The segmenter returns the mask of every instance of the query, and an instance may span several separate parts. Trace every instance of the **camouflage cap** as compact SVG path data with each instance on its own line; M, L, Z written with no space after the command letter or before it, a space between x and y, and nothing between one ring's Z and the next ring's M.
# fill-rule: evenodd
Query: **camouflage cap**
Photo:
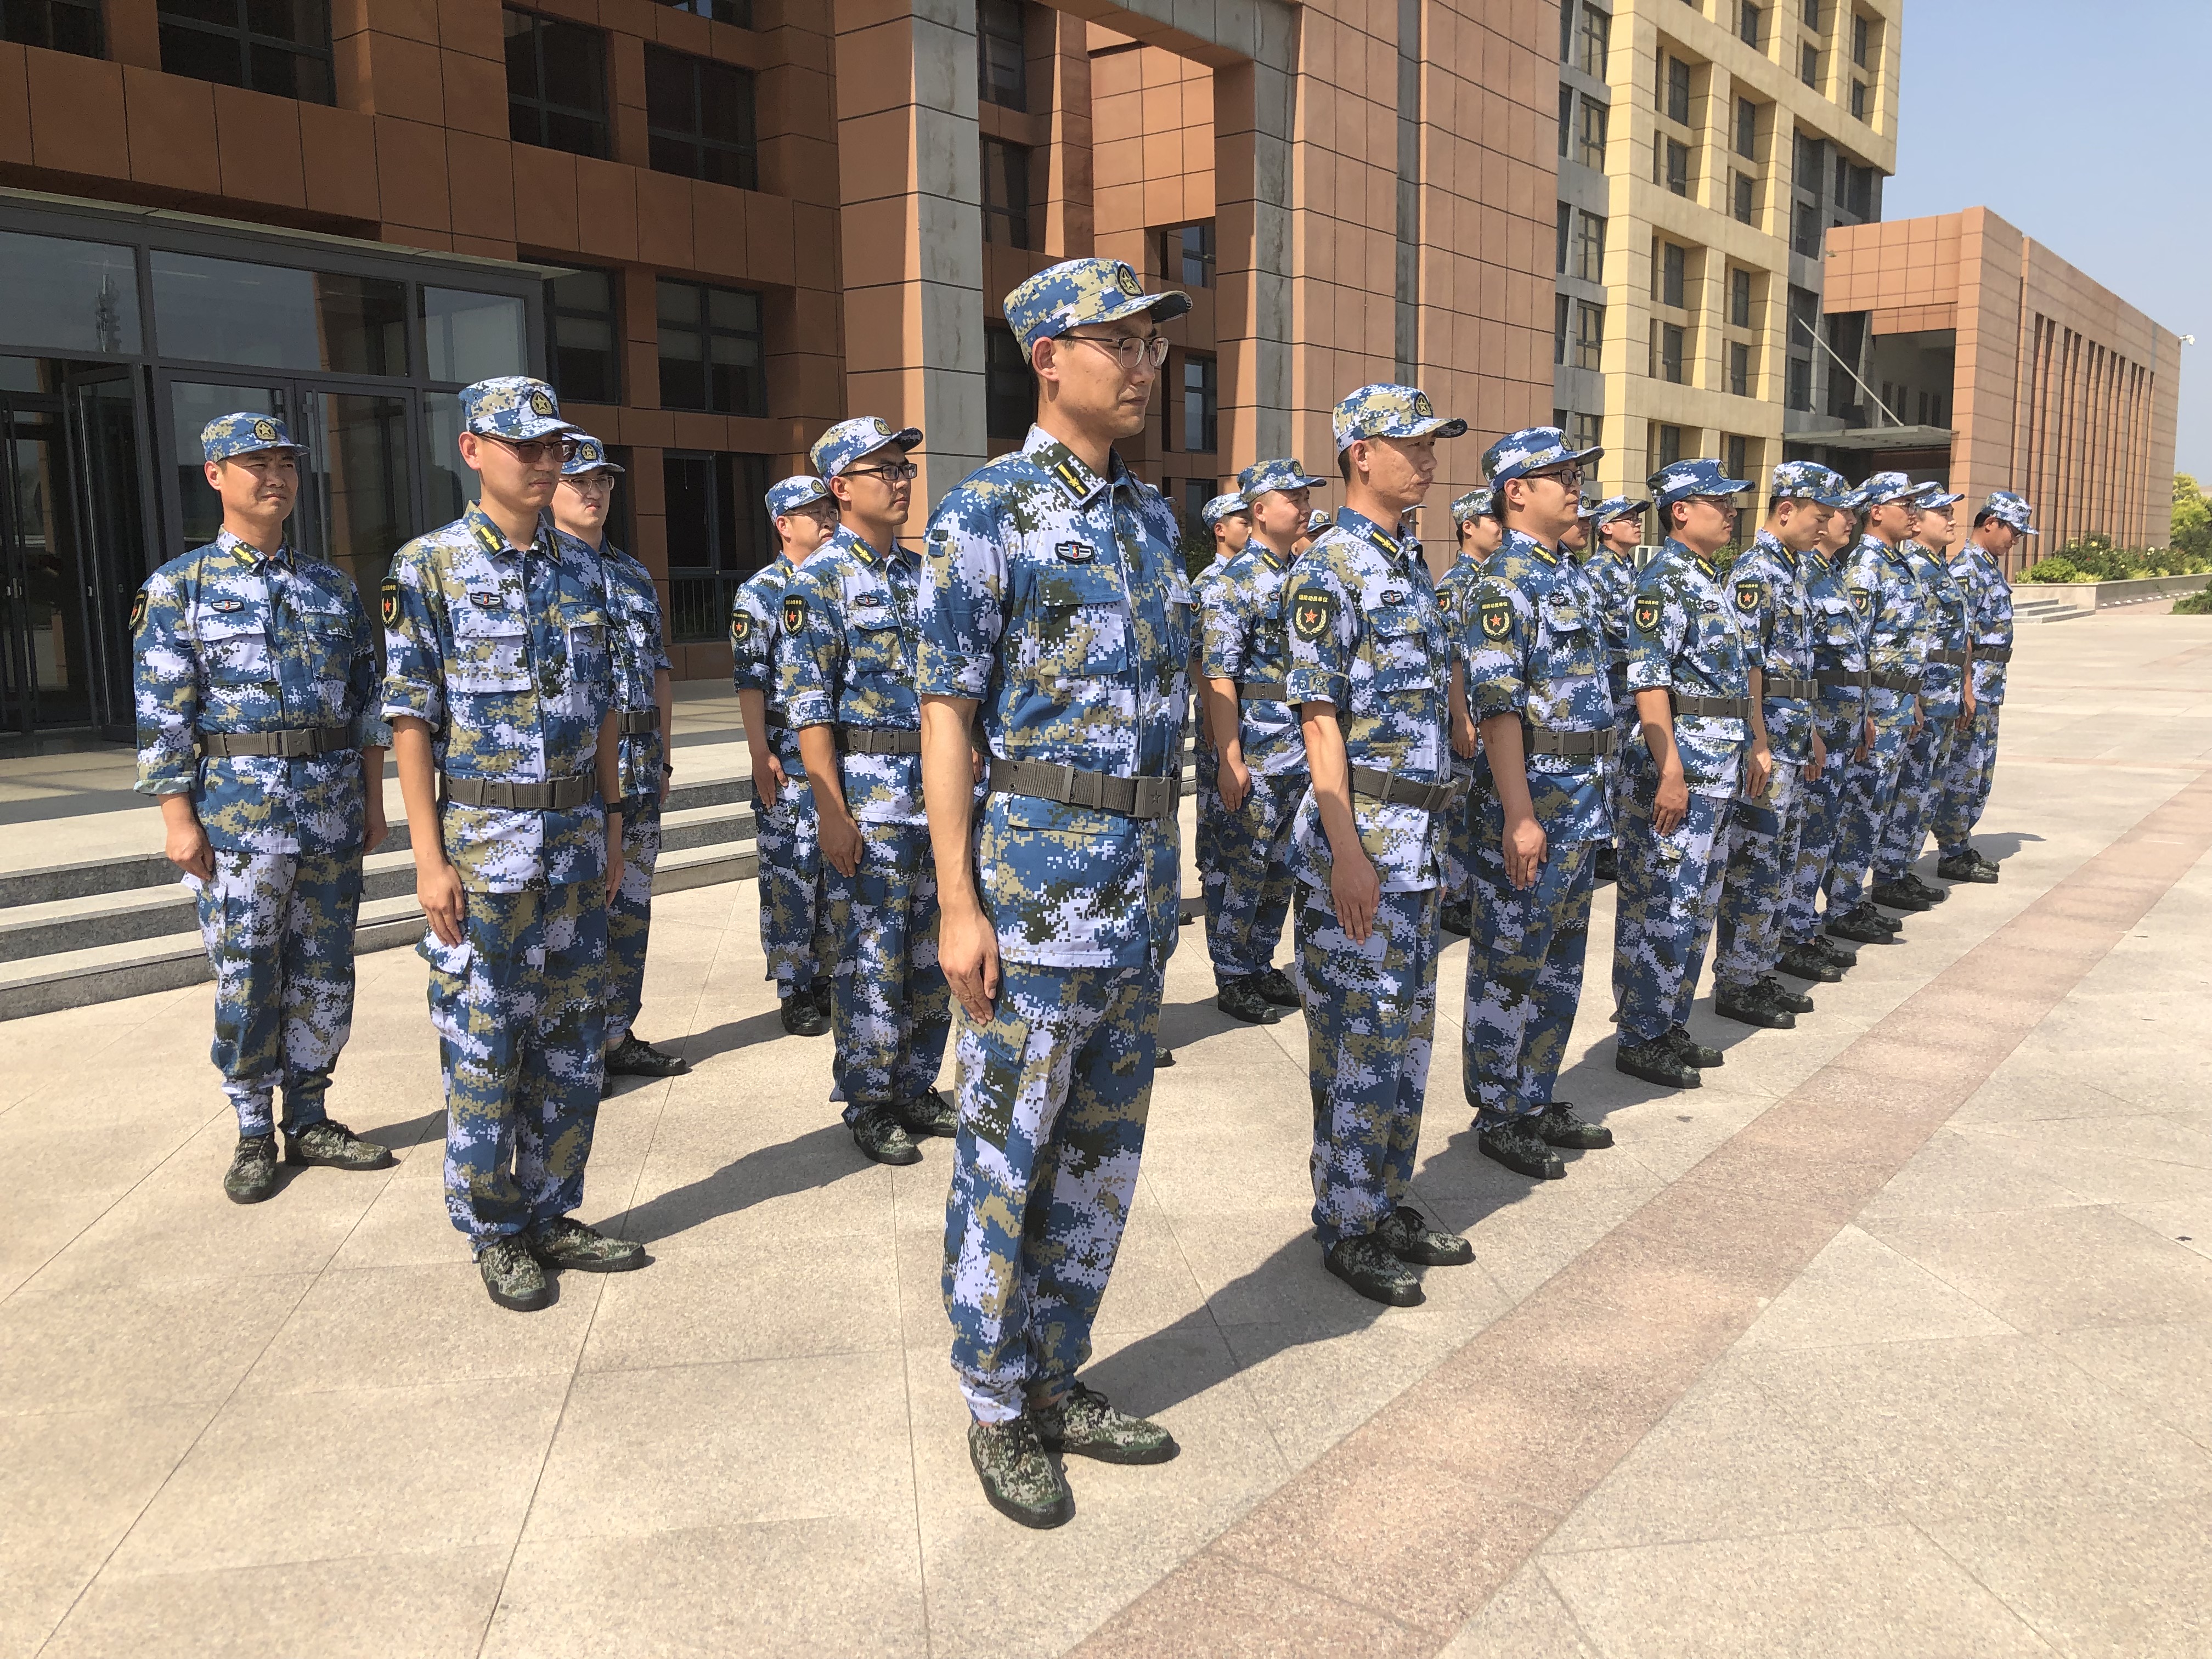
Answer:
M1915 511L1939 511L1947 507L1953 506L1964 499L1963 494L1945 492L1942 483L1928 480L1920 486L1920 492L1914 499L1911 504Z
M800 474L786 477L769 487L764 498L770 519L789 514L811 503L830 499L830 492L825 480L813 474Z
M1450 514L1455 526L1462 528L1479 517L1496 517L1493 501L1494 492L1492 487L1480 487L1466 491L1450 502Z
M562 468L564 477L599 471L622 474L627 469L608 459L604 445L594 436L580 433L577 436L574 450Z
M2040 533L2031 526L2032 508L2029 503L2016 493L2006 490L1996 490L1989 495L1982 512L2008 525L2021 535L2033 536Z
M306 454L306 447L292 441L283 422L270 416L240 410L210 421L200 433L204 460L214 463L241 454L282 448L297 454Z
M526 375L484 379L465 388L459 393L465 431L524 442L553 434L574 433L577 428L560 418L557 398L551 387L543 381Z
M1161 323L1188 313L1193 301L1186 292L1171 289L1147 295L1135 270L1124 261L1095 258L1065 260L1030 276L1006 296L1002 306L1006 321L1027 356L1038 339L1058 337L1080 325L1116 321L1150 310Z
M1497 440L1486 452L1481 465L1493 488L1535 471L1559 465L1594 459L1604 454L1601 447L1577 451L1569 446L1561 429L1550 427L1524 428Z
M1717 462L1706 457L1676 462L1653 473L1647 481L1655 492L1655 502L1662 510L1676 501L1699 496L1734 495L1752 488L1751 481L1729 478Z
M1200 514L1203 524L1210 528L1224 519L1236 514L1249 513L1249 504L1244 495L1239 493L1232 492L1215 495L1204 504Z
M1294 458L1279 458L1257 462L1240 471L1237 481L1241 493L1249 501L1255 500L1261 494L1270 491L1285 491L1323 486L1328 480L1308 474L1300 461Z
M882 447L895 447L903 453L921 445L924 436L921 428L893 428L880 417L854 417L833 425L817 439L810 452L810 460L823 479L836 477L854 462Z
M1332 418L1335 447L1340 453L1355 441L1375 437L1412 438L1427 436L1450 438L1462 435L1468 429L1465 420L1437 416L1426 394L1415 387L1389 383L1374 383L1357 389L1335 404Z
M1841 477L1822 465L1810 461L1793 460L1777 464L1771 475L1769 494L1771 500L1809 501L1820 507L1832 507L1839 505L1839 498L1848 487Z
M1629 516L1639 517L1651 507L1650 501L1624 495L1616 495L1605 498L1586 510L1584 515L1591 519L1594 528L1600 528L1618 519Z
M1303 533L1310 536L1317 536L1328 529L1334 520L1326 510L1316 508L1310 512L1305 522Z
M1909 503L1925 486L1914 483L1904 471L1875 471L1856 490L1858 507L1862 510L1893 501Z

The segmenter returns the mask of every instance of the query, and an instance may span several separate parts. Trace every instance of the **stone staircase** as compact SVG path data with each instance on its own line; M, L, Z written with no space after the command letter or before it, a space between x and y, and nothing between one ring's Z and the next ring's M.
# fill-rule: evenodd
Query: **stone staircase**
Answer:
M2058 599L2040 599L2014 602L2014 618L2016 624L2028 624L2057 623L2087 617L2096 614L2094 609L2076 606Z

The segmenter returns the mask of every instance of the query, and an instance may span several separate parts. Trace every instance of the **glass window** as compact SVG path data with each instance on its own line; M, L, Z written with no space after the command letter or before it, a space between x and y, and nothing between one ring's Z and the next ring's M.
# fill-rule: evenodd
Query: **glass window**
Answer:
M1725 456L1728 476L1731 478L1744 478L1749 477L1749 445L1747 438L1738 434L1728 434L1725 443Z
M645 52L650 166L654 170L750 190L758 187L753 76L744 69L647 44Z
M1560 35L1559 60L1563 63L1571 63L1571 41L1575 13L1574 0L1561 0L1559 9Z
M1018 0L981 0L977 9L979 94L981 101L1016 111L1026 111L1026 75L1024 7Z
M159 0L157 9L161 66L166 72L327 105L333 100L330 20L327 0Z
M563 399L610 404L620 403L621 331L618 278L610 270L577 270L549 280L545 286L545 306L550 338L547 356L556 390Z
M1865 15L1855 15L1852 22L1852 62L1860 68L1869 68L1869 58L1871 55L1871 33L1870 21Z
M1745 43L1755 49L1760 48L1763 37L1764 9L1748 0L1741 0L1739 15L1739 36Z
M530 374L526 335L526 309L521 299L464 290L424 287L420 293L428 378L465 384L488 377Z
M1750 395L1751 373L1751 348L1746 342L1730 343L1729 349L1729 389L1731 394L1741 397Z
M1029 250L1033 245L1030 238L1030 148L987 137L981 140L983 240L987 244Z
M1801 0L1801 15L1806 26L1815 30L1821 27L1821 9L1820 0Z
M1793 285L1790 289L1789 302L1790 319L1789 343L1791 350L1809 353L1813 350L1820 305L1820 295L1809 289Z
M1657 446L1656 465L1653 470L1670 465L1680 460L1683 452L1683 429L1678 425L1662 423L1657 429Z
M1601 282L1607 219L1583 210L1577 222L1573 262L1574 273L1579 279L1594 283Z
M1665 58L1665 80L1663 108L1668 118L1685 125L1690 122L1691 70L1689 64L1670 55Z
M1685 303L1686 250L1680 245L1661 240L1656 243L1652 298L1663 305L1680 308Z
M604 38L599 30L507 7L503 12L510 137L516 142L599 157L609 155Z
M1800 69L1801 79L1805 85L1817 89L1820 86L1820 53L1818 48L1809 42L1802 46Z
M156 250L150 255L158 346L163 357L363 374L400 375L408 373L403 283L321 273Z
M1573 216L1573 210L1570 204L1561 201L1557 204L1555 272L1563 276L1567 273Z
M749 29L753 27L751 0L659 0L670 9Z
M1604 305L1581 301L1577 305L1577 332L1574 345L1574 365L1579 369L1601 370L1606 312Z
M1664 183L1668 190L1677 195L1686 196L1688 188L1689 153L1688 146L1670 138L1664 141Z
M1577 66L1586 73L1601 81L1606 79L1609 43L1610 17L1608 14L1585 3L1580 9L1581 27L1578 36Z
M1184 353L1182 362L1182 447L1188 452L1214 453L1218 447L1218 380L1216 359L1212 356Z
M706 642L726 639L737 586L767 563L776 546L763 499L769 479L769 457L756 454L671 451L665 451L662 463L667 557L671 580L670 638L679 642Z
M1816 204L1809 201L1801 200L1796 204L1793 216L1792 247L1795 252L1805 258L1817 258L1820 253L1822 240L1821 217Z
M137 354L142 349L135 260L131 247L0 231L0 267L7 272L6 303L0 306L0 342L58 354Z
M1566 294L1555 294L1554 342L1554 364L1563 364L1566 362L1573 301Z
M1160 269L1164 283L1187 288L1210 288L1214 285L1215 261L1215 222L1210 219L1163 231Z
M1789 360L1786 390L1786 406L1791 410L1809 411L1812 406L1812 364L1809 359L1795 357Z
M1734 216L1738 222L1749 225L1755 223L1757 216L1756 180L1750 175L1735 172L1732 176L1732 210Z
M424 457L428 519L433 526L448 523L459 517L476 494L476 477L459 458L458 442L462 426L459 397L453 392L432 392L425 396L423 407Z
M0 0L0 38L15 43L94 58L104 56L100 7L94 0Z
M1739 154L1749 159L1757 160L1756 147L1758 123L1758 106L1750 99L1738 98L1736 105L1736 116L1735 147Z
M1730 270L1729 320L1732 326L1750 327L1753 293L1753 274L1747 269L1738 268Z
M405 399L399 396L314 393L318 417L303 466L314 484L310 499L318 523L322 556L346 570L364 598L375 592L393 554L410 536L411 505Z
M748 416L767 414L760 295L751 291L679 282L660 278L657 293L660 398L663 407Z
M991 440L1024 440L1036 416L1036 383L1013 333L1004 324L992 323L986 325L986 374L987 434Z
M1576 94L1571 86L1562 83L1559 94L1559 121L1558 154L1562 158L1568 156L1573 130L1573 118Z
M1601 447L1601 419L1600 416L1577 412L1571 415L1567 428L1570 444L1579 450Z
M1855 79L1851 84L1850 96L1850 110L1854 118L1863 121L1868 119L1868 88L1865 82Z
M1671 383L1683 384L1685 377L1685 343L1686 331L1681 325L1661 322L1655 324L1655 347L1658 362L1657 377Z
M1580 124L1578 136L1578 159L1584 166L1598 170L1603 170L1609 111L1607 106L1585 96L1580 102Z

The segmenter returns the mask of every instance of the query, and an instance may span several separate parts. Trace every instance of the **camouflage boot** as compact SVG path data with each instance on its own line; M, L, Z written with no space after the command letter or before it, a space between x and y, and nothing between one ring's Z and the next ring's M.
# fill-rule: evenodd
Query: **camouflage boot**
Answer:
M900 1103L896 1113L908 1137L935 1136L951 1137L956 1134L958 1124L957 1108L937 1089L931 1089L927 1094Z
M1004 1423L971 1422L969 1431L969 1455L988 1503L1001 1514L1024 1526L1041 1529L1059 1527L1073 1517L1073 1495L1061 1474L1046 1454L1033 1421L1024 1415Z
M878 1164L902 1166L921 1163L922 1156L898 1121L895 1108L885 1103L869 1106L858 1115L850 1128L855 1145L871 1160Z
M1031 1404L1029 1413L1039 1440L1049 1449L1120 1464L1152 1464L1170 1461L1181 1449L1166 1428L1148 1419L1130 1416L1112 1407L1103 1394L1074 1382L1057 1401Z
M1378 1235L1341 1238L1324 1253L1324 1267L1367 1299L1389 1305L1407 1307L1420 1305L1425 1297L1417 1277L1394 1255Z
M1578 1117L1568 1103L1554 1101L1533 1120L1531 1126L1538 1138L1551 1147L1585 1150L1610 1148L1615 1142L1611 1130Z
M286 1136L285 1163L294 1165L319 1165L357 1171L373 1170L391 1167L395 1161L387 1147L358 1138L345 1126L334 1121L325 1120Z
M223 1180L224 1192L233 1202L243 1205L260 1202L270 1196L275 1188L277 1159L276 1139L273 1134L240 1137L231 1165Z
M478 1255L476 1261L490 1297L499 1306L515 1311L527 1312L538 1310L550 1304L554 1294L539 1267L519 1237L503 1236L492 1241Z
M1463 1237L1431 1225L1419 1212L1409 1206L1397 1206L1372 1237L1398 1261L1427 1266L1453 1266L1470 1264L1475 1258L1472 1244Z
M1260 972L1254 982L1261 996L1273 1006L1288 1010L1302 1009L1303 1000L1295 985L1282 969L1272 967Z
M640 1243L605 1235L570 1218L563 1217L531 1227L523 1237L531 1257L542 1265L568 1270L598 1273L625 1272L644 1267L651 1260Z

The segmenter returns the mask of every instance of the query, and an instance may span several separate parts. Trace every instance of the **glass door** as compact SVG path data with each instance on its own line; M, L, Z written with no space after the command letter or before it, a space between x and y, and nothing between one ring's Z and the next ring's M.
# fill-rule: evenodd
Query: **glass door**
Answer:
M85 641L79 579L79 543L68 475L60 398L53 395L0 392L0 718L9 730L27 734L40 727L88 724L91 720L91 660Z
M78 616L85 644L81 654L82 695L69 704L76 720L94 722L106 738L129 738L135 727L131 687L132 647L128 625L137 592L157 562L149 556L145 423L137 372L125 368L72 375L63 381L75 457L76 520L80 531L71 608Z

